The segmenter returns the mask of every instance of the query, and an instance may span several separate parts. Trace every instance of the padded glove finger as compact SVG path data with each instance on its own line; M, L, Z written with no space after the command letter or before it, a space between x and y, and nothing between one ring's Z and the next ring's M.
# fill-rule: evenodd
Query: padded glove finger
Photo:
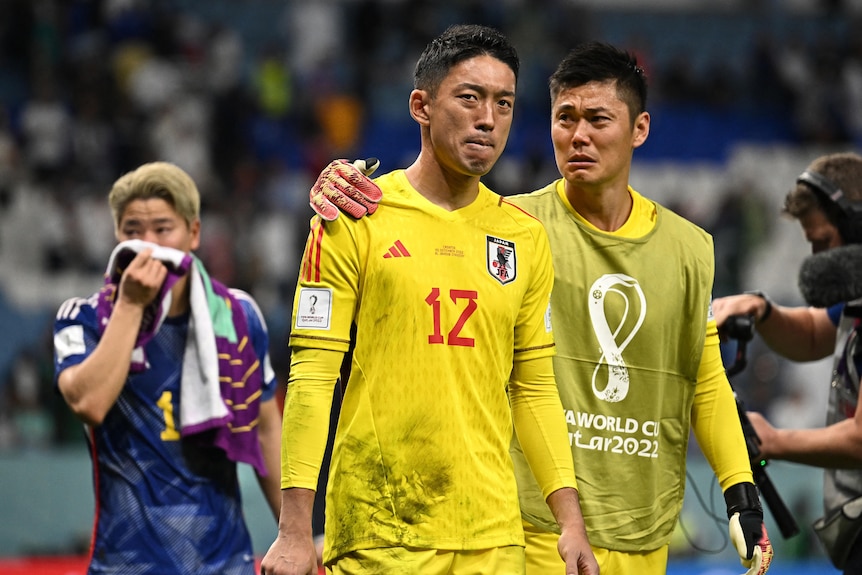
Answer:
M369 177L376 171L380 164L378 158L356 159L352 164L344 164L338 167L339 173L347 184L343 189L344 193L348 195L355 201L365 207L368 215L373 214L376 210L383 194L379 187ZM356 173L356 168L362 173Z
M762 518L756 512L735 512L731 517L729 523L729 531L731 540L739 555L742 566L748 569L743 575L762 575L768 571L773 557L773 550L765 526L762 522Z
M380 162L375 158L357 160L351 164L344 160L334 160L322 171L310 192L309 198L312 209L323 219L329 221L335 220L342 211L357 219L374 212L383 192L368 178L377 168Z
M365 159L358 159L353 162L352 165L361 171L364 176L369 177L376 171L380 164L380 161L376 158L372 157ZM371 201L378 201L382 197L382 193L377 197ZM369 198L370 199L374 197L373 192Z

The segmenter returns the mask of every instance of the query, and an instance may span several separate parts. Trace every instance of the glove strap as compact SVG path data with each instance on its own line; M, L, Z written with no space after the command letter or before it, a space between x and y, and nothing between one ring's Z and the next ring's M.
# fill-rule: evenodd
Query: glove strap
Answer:
M734 513L745 511L753 511L759 514L762 519L763 513L756 487L753 483L743 482L731 486L724 492L724 496L727 508L728 519L732 517Z

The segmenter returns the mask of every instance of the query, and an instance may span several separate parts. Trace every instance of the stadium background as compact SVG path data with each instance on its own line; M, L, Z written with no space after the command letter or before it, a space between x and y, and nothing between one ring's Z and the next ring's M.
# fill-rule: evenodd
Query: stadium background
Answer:
M180 164L198 180L204 200L202 257L216 277L254 293L263 308L271 330L273 359L283 382L288 359L285 342L296 267L308 222L307 190L317 173L333 157L378 156L385 170L406 165L415 155L419 136L405 109L414 61L425 43L451 23L474 22L497 26L512 38L523 57L515 124L505 155L486 180L502 194L532 190L556 177L547 124L547 77L569 46L582 39L602 39L637 52L650 78L651 136L636 153L631 183L641 192L677 210L716 236L716 297L757 287L784 304L801 303L795 272L808 250L796 223L778 217L783 195L803 167L823 152L860 149L862 128L862 5L851 0L711 0L652 0L647 7L637 0L426 0L3 0L0 4L0 491L0 573L81 573L80 559L65 566L47 559L86 553L93 513L90 467L79 426L52 390L51 321L61 300L95 291L114 240L105 195L112 179L142 162L163 158ZM765 411L780 425L819 426L824 419L829 361L798 365L779 359L753 341L748 367L732 381L749 408ZM734 553L726 548L723 501L694 441L682 526L672 548L672 573L736 574ZM821 471L773 462L767 472L803 530L801 534L784 541L767 510L767 522L776 550L774 574L833 573L808 526L820 513ZM263 554L276 529L249 474L243 469L247 514L257 552Z

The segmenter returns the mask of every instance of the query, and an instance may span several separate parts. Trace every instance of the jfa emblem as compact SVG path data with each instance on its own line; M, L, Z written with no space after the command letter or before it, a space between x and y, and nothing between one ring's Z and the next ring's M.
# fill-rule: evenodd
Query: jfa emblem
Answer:
M486 236L487 240L487 267L489 274L504 285L512 281L516 278L517 270L515 243L491 236Z

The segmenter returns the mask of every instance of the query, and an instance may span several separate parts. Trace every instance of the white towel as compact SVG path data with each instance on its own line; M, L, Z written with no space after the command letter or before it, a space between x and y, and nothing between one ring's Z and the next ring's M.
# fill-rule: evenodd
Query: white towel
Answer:
M176 272L191 264L185 261L188 256L185 252L168 247L158 245L140 240L134 239L119 243L111 253L105 274L108 282L119 285L121 275L123 271L140 251L148 247L153 250L152 257L168 265L170 270ZM172 301L171 291L163 286L161 294L153 304L153 311L152 326L148 326L154 334L163 322L170 308ZM133 357L143 357L143 350L136 348L133 353ZM107 323L107 316L102 321ZM178 272L182 275L186 272ZM150 320L149 316L144 319Z
M203 282L197 265L192 264L191 268L190 289L190 300L191 310L182 371L180 407L181 423L183 427L195 427L205 423L211 423L208 427L223 423L232 417L221 395L219 376L219 365L215 334Z
M106 273L108 281L119 284L120 274L137 253L146 248L152 248L152 257L165 263L173 273L185 274L185 268L190 274L190 316L184 354L180 388L180 427L189 429L197 427L197 431L222 424L232 418L221 395L219 376L219 365L215 334L201 274L190 255L180 250L135 239L122 242L116 246L110 257ZM132 364L145 367L144 345L160 328L170 308L172 295L170 290L163 287L160 298L153 303L155 316L150 327L141 326L147 330L146 339L138 343L132 353ZM172 284L177 280L174 276Z

